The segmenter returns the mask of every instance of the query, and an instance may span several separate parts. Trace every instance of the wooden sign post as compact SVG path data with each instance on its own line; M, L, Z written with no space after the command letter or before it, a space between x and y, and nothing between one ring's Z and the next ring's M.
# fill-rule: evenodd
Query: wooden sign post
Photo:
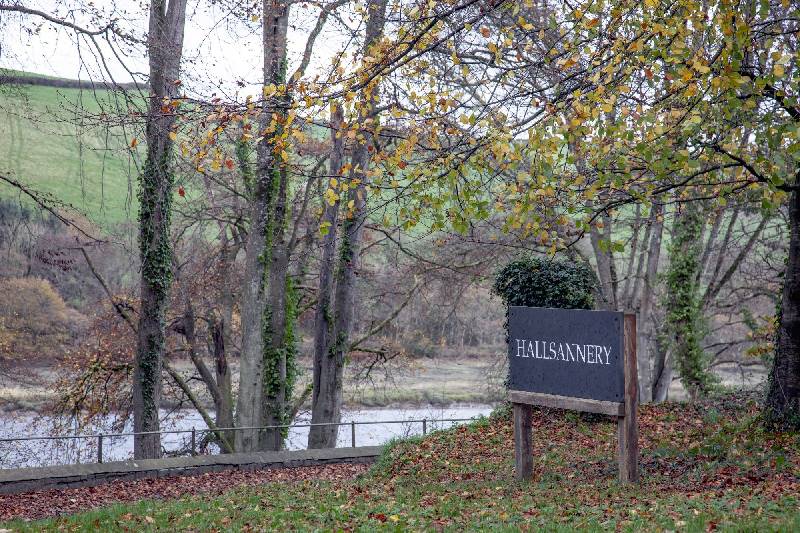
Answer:
M516 478L520 480L531 479L533 466L532 443L532 409L533 405L611 415L617 418L619 480L626 483L638 481L638 385L636 351L636 315L604 311L596 311L510 307L509 312L509 396L513 409Z

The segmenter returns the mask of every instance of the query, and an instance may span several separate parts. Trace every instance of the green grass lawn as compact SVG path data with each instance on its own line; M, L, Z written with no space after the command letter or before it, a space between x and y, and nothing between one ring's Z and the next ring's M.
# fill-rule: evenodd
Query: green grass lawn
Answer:
M14 530L289 530L425 530L570 531L575 530L800 531L800 439L797 434L771 434L760 429L755 403L729 396L694 406L675 404L642 407L641 434L643 478L640 486L622 486L615 480L614 425L605 420L599 422L576 414L545 410L537 411L534 418L535 472L532 482L514 482L512 429L507 410L475 424L392 445L369 473L354 481L338 483L311 481L273 483L254 488L238 488L220 497L191 497L170 501L146 501L104 508L67 517L32 523L13 522L0 526Z
M73 206L101 226L118 223L135 217L136 207L135 188L136 166L128 152L129 140L137 135L134 126L123 127L119 121L101 117L101 113L118 117L128 111L115 92L99 90L95 91L37 86L16 86L0 90L0 170L34 189L52 194L60 200ZM17 196L18 192L3 183L0 188L1 196Z

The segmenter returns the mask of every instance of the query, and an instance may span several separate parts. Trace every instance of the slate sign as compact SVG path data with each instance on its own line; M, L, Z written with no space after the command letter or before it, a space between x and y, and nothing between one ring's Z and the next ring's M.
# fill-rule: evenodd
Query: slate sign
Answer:
M575 310L510 306L509 311L509 389L523 391L589 399L619 402L624 402L624 351L623 341L624 313L607 311Z

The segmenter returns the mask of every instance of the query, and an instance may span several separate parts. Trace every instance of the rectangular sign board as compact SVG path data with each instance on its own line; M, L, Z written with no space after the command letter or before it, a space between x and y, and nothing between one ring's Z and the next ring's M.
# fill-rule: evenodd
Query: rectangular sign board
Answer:
M513 390L603 401L623 402L625 398L624 353L624 313L606 311L556 309L510 306L508 319L509 389Z

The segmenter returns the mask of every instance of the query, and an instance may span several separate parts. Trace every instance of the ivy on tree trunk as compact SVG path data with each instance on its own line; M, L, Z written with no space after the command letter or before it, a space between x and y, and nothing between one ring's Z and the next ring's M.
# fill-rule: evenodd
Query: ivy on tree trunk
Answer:
M294 375L296 305L288 273L289 249L285 234L286 219L288 215L287 198L289 174L285 164L286 152L279 144L290 101L288 94L280 92L265 99L259 127L263 131L272 131L259 142L257 149L257 167L252 188L250 228L246 250L242 311L242 347L239 395L237 402L237 425L244 427L270 426L288 424ZM289 5L263 0L264 87L286 87L286 57ZM282 448L285 430L244 430L236 432L236 451L275 450Z
M700 344L704 336L705 322L700 304L698 285L704 219L700 203L696 201L690 201L681 205L682 212L676 213L672 241L669 247L670 264L666 276L666 297L665 304L667 333L669 346L682 383L693 400L708 392L713 382L707 368L707 357Z
M134 432L148 434L134 436L134 458L155 458L161 455L158 411L161 393L161 375L165 342L165 317L172 277L172 252L169 237L174 179L171 167L172 141L169 135L175 121L175 112L170 104L176 95L183 41L186 0L173 0L154 0L151 4L149 21L148 48L151 92L146 123L147 154L143 172L139 178L139 242L141 266L141 307L139 315L137 348L134 367L133 398ZM168 111L164 110L167 101Z

